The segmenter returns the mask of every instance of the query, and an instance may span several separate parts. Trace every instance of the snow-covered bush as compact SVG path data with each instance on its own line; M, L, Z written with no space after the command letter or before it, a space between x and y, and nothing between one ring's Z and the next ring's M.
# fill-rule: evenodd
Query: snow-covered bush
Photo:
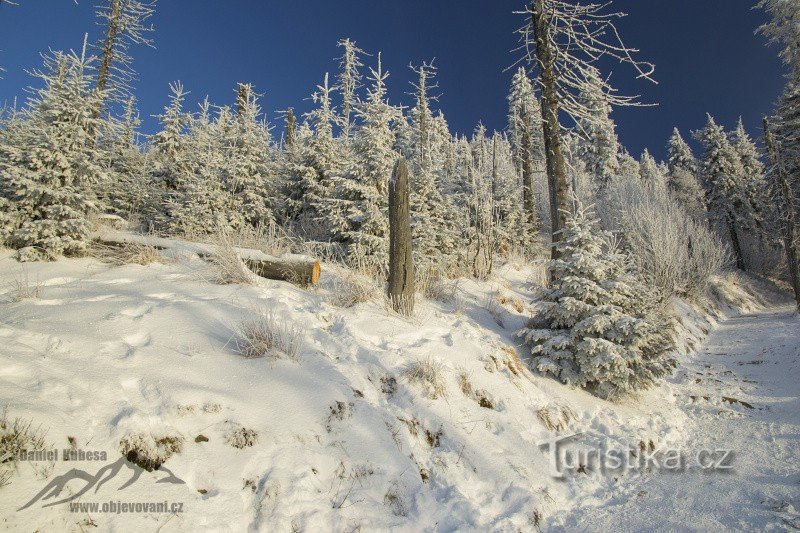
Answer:
M676 363L670 354L671 344L667 337L666 321L657 312L652 291L634 275L628 258L617 250L606 233L600 230L589 209L585 209L576 199L575 213L568 217L562 240L556 244L561 258L551 261L552 282L550 287L542 290L539 315L532 320L529 327L517 332L531 347L534 368L540 372L554 376L566 384L584 388L602 398L615 399L637 390L649 388L671 372Z
M703 295L711 277L728 264L728 251L717 235L709 230L705 222L688 215L664 188L653 188L632 180L620 180L613 183L598 210L605 228L619 235L623 245L629 252L642 275L667 298L673 294L693 298Z

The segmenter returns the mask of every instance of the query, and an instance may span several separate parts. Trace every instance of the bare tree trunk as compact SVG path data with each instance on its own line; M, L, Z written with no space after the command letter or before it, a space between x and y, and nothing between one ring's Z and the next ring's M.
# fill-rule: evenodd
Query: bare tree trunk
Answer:
M397 162L389 186L389 218L390 228L388 294L389 299L393 308L396 312L412 316L414 305L414 275L412 249L412 239L410 221L410 204L409 175L405 159L401 157Z
M726 213L726 222L729 232L736 261L737 268L743 271L746 271L746 267L742 250L736 226L734 220L734 215L731 213Z
M543 116L543 125L550 203L552 242L559 242L562 237L560 232L564 227L570 206L569 202L570 190L566 161L563 152L558 115L559 109L556 80L557 75L554 69L555 57L549 37L548 19L543 0L533 0L531 8L536 47L536 54L542 91L541 105ZM554 247L551 253L553 258L558 258L558 253Z
M784 206L784 221L785 225L783 238L786 257L798 312L800 312L800 260L798 256L796 231L797 225L797 214L792 191L787 178L787 173L784 167L778 150L774 143L768 120L765 116L764 121L765 143L769 153L775 175L775 180L779 187Z

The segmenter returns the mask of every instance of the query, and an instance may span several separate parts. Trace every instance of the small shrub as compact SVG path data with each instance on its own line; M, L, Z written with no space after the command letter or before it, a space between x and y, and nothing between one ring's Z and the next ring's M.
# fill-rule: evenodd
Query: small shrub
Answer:
M330 412L326 424L326 430L330 433L333 429L333 421L343 421L351 417L354 406L352 402L347 403L343 401L336 401L328 407Z
M443 377L444 368L442 363L431 356L418 359L410 364L404 371L404 375L409 383L416 384L423 388L428 398L433 399L446 396L446 389Z
M124 436L120 443L120 452L129 462L133 463L150 472L157 470L174 454L182 452L184 440L181 436L168 436L156 437L151 434L138 433Z
M235 344L237 351L246 358L260 358L264 357L273 360L282 358L297 359L302 343L302 332L298 326L292 325L285 321L279 323L271 312L266 312L247 319L239 326L236 333Z
M489 394L485 390L481 389L475 390L472 385L466 372L462 371L459 375L459 384L464 396L477 402L481 408L494 409L494 403Z

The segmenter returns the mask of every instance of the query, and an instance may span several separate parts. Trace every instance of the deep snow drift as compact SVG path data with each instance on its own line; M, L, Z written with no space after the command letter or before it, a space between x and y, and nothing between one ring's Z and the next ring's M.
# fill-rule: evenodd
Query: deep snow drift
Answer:
M21 417L46 431L46 446L107 453L107 461L17 461L8 486L0 488L0 525L16 530L230 530L298 531L403 528L439 530L504 530L618 526L624 522L645 527L783 527L796 518L798 487L798 320L785 314L762 314L725 321L697 356L686 355L718 321L738 310L753 311L773 302L754 297L749 279L718 279L712 303L703 307L677 302L681 350L679 371L667 384L615 405L527 371L525 351L514 334L533 312L529 302L540 273L531 267L504 264L488 282L460 280L457 299L447 302L421 301L416 318L406 319L386 311L380 298L345 309L329 303L341 270L325 264L321 287L307 291L283 282L260 280L258 286L216 285L205 281L203 264L186 260L168 264L112 266L88 259L19 265L4 251L0 264L0 406L8 406L8 418ZM708 446L720 439L738 451L733 474L684 475L635 471L614 475L590 469L558 479L551 476L549 458L539 441L580 432L581 442L632 447ZM145 473L125 462L73 502L180 502L183 512L105 513L66 504L43 506L70 497L94 481L72 479L49 499L35 495L75 467L93 476L139 439L173 452L160 469ZM237 352L237 330L243 320L265 312L301 333L297 359L246 359ZM686 497L674 512L664 513L665 498L674 490ZM14 302L25 279L35 297ZM139 473L132 485L118 489ZM695 523L698 513L709 519Z

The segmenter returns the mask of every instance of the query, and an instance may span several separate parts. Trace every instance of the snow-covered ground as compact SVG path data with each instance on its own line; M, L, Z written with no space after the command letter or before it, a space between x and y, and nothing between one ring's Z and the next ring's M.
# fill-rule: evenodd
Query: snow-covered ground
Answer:
M690 351L712 327L719 326L696 356L681 355L679 370L668 384L615 405L528 372L515 333L528 319L537 271L506 264L488 282L461 280L454 302L423 301L411 320L387 312L379 298L346 309L330 304L336 273L326 264L321 287L307 291L282 282L261 280L258 286L216 285L205 281L202 264L189 260L170 264L112 266L88 259L21 265L9 253L0 257L0 406L8 406L8 418L21 417L46 431L46 444L59 450L71 447L107 453L107 461L35 461L18 463L8 486L0 488L0 526L14 530L217 531L290 531L402 529L421 530L651 529L656 528L694 529L788 527L798 508L798 363L800 321L781 310L727 319L737 308L753 311L767 303L752 294L752 283L719 280L715 300L704 309L678 302L682 352ZM736 451L733 473L710 474L635 472L618 476L591 470L556 479L541 441L577 432L582 442L634 447L652 442L654 447L696 449L722 442ZM74 501L83 503L124 502L179 502L183 512L108 513L46 504L75 495L98 471L120 459L121 441L133 435L155 440L167 437L180 448L158 471L144 472L127 466L103 472L104 479ZM302 342L297 359L245 359L236 351L236 331L242 320L266 311L300 330ZM416 362L430 363L441 382L428 387L409 374ZM61 480L74 467L89 474L55 489L52 499L35 497L43 488ZM29 287L41 285L39 296L12 302L25 278ZM136 473L142 476L119 491Z

